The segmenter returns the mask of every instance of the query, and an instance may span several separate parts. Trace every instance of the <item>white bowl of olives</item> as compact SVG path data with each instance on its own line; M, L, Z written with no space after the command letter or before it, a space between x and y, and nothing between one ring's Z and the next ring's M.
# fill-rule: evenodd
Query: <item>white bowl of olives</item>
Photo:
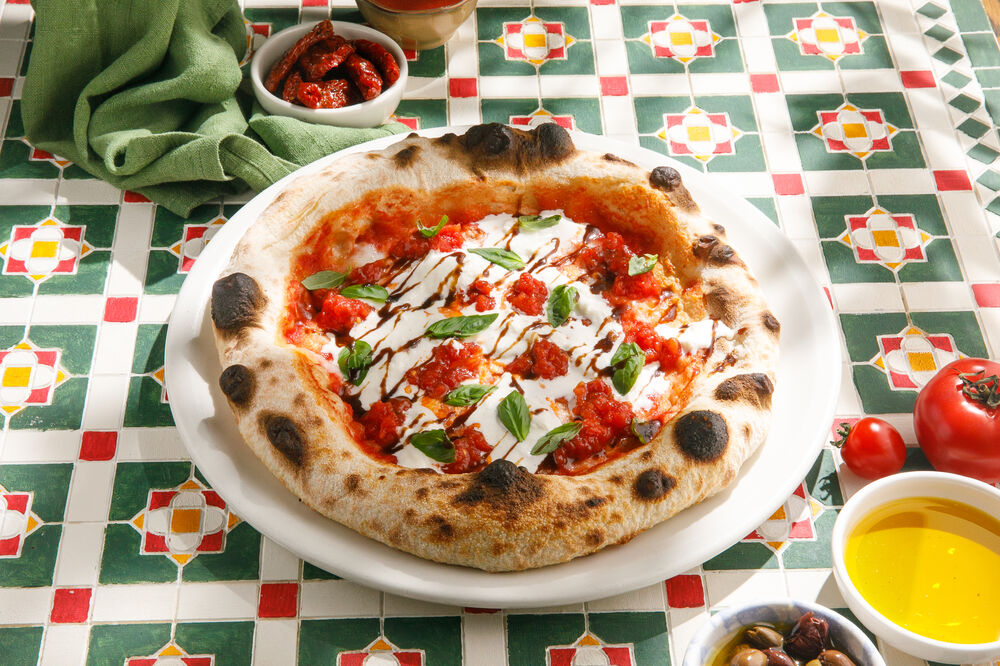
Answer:
M682 666L887 666L876 646L862 630L838 613L814 603L789 599L781 599L753 603L722 610L709 618L694 636L685 653Z

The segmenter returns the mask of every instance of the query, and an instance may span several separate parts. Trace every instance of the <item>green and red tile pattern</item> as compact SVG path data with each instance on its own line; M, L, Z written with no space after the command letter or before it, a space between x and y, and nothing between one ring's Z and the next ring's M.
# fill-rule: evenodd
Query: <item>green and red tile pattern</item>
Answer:
M243 196L201 206L187 220L98 181L67 161L29 145L20 118L20 96L31 48L32 10L25 0L0 3L0 505L0 660L5 664L342 664L677 664L698 624L716 609L764 596L794 595L842 608L830 571L829 536L839 508L861 485L828 446L795 492L764 524L701 566L653 586L601 601L528 611L449 607L411 601L354 584L303 562L244 523L193 466L176 437L163 380L165 322L182 283L206 244L247 199ZM940 366L960 356L1000 356L1000 53L979 0L902 0L822 2L727 0L676 3L652 0L481 0L475 14L445 47L407 55L412 81L395 116L413 129L495 120L526 128L548 121L648 148L711 174L721 189L746 197L790 237L824 287L842 332L844 382L832 427L874 413L898 425L910 447L907 469L925 469L908 417L918 390ZM352 0L246 0L247 45L252 50L278 30L307 19L361 20ZM883 646L890 665L917 663Z

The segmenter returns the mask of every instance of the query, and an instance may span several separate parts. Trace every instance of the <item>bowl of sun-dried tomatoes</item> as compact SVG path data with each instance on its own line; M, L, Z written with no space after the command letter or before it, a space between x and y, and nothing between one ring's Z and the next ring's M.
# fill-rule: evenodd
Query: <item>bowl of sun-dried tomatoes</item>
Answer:
M349 127L373 127L384 123L399 104L407 80L407 64L403 51L392 39L380 32L357 24L325 20L317 23L301 24L275 33L254 53L250 71L255 96L264 109L271 114L290 116L304 121Z

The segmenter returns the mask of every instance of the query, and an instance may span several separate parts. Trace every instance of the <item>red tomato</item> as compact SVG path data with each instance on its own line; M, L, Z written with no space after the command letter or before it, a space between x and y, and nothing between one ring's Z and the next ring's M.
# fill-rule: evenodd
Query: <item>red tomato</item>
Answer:
M978 358L968 358L955 361L942 368L923 388L918 395L914 410L914 422L916 437L926 456L935 469L969 476L991 484L1000 483L1000 363Z
M899 432L890 424L878 418L868 417L860 420L852 426L843 423L838 431L842 438L835 444L841 447L842 456L849 469L859 476L872 480L884 477L897 472L902 468L906 455L905 445Z

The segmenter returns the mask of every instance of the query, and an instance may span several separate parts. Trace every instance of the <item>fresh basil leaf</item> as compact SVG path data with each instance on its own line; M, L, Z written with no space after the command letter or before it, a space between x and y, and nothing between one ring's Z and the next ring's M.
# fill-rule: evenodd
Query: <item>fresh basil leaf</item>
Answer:
M659 431L661 427L661 423L657 420L641 421L637 419L633 419L631 423L631 432L644 444L648 444Z
M578 421L574 421L559 426L549 431L539 439L531 451L531 455L538 455L550 453L561 447L565 442L570 440L578 434L582 427L582 422Z
M628 266L628 272L629 276L636 276L648 272L654 267L658 260L658 255L654 254L647 254L639 256L634 256L629 259Z
M646 356L644 351L634 342L621 344L611 359L611 367L615 368L612 377L612 383L617 391L624 396L634 385L645 363Z
M566 322L578 302L579 296L577 289L574 287L566 285L559 285L552 289L546 304L546 312L547 318L551 326L557 327Z
M389 294L385 287L373 284L367 284L365 285L350 285L340 290L340 295L346 298L359 299L365 299L374 301L383 302L388 299Z
M372 349L369 343L362 340L356 340L348 347L342 349L338 357L338 365L342 373L351 384L359 386L366 376L372 361Z
M433 227L424 227L418 219L416 225L421 235L429 239L434 237L445 225L449 219L447 215L443 215L441 219L437 225Z
M346 274L335 271L320 271L303 279L301 283L307 290L313 290L327 288L334 288L340 286L347 278Z
M466 384L457 387L446 394L443 399L443 403L453 406L467 406L475 404L497 388L494 386L475 384Z
M502 424L516 437L518 441L522 441L527 437L530 426L531 416L525 400L522 394L515 390L502 400L498 408L498 416Z
M468 251L509 270L519 270L525 268L525 263L515 252L500 248L473 248Z
M468 337L484 330L492 324L500 314L498 312L484 315L457 316L440 320L430 325L424 333L432 338Z
M444 463L453 463L457 454L454 446L443 429L437 429L414 434L409 439L409 443L433 460Z
M548 228L558 224L562 217L559 213L543 218L538 215L521 216L518 218L519 230L532 231Z

